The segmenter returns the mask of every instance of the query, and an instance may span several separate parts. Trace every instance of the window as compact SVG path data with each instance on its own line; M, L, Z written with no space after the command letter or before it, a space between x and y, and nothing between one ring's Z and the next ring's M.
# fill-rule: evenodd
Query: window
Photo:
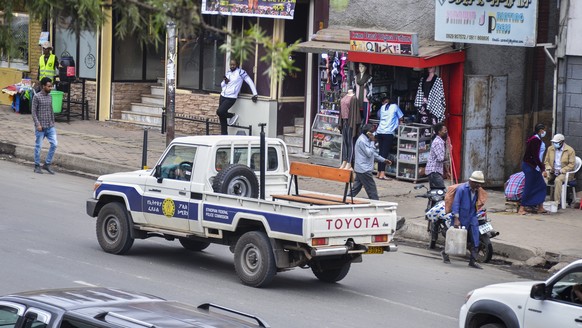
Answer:
M229 148L219 148L216 153L215 162L215 167L216 171L219 171L231 164L242 164L248 166L255 171L260 171L260 148L256 147L251 148L250 153L250 158L248 155L250 150L246 147L234 147L233 160L230 159L231 149ZM267 171L276 171L278 168L278 161L277 152L274 147L268 147L267 154Z
M19 317L18 309L5 305L0 305L0 327L7 328L15 327L16 323L20 316Z
M130 34L121 39L115 36L113 43L113 81L152 81L165 76L164 66L165 56L165 46L164 41L157 46L150 44L145 45L141 44L136 34ZM160 38L165 41L165 34ZM116 24L116 18L113 23Z
M81 31L78 37L66 27L69 25L69 18L60 18L55 25L55 45L54 53L60 61L64 57L68 56L73 57L75 63L76 73L79 78L92 79L96 79L96 70L97 44L96 33L88 31Z
M190 181L196 152L196 147L177 145L169 150L166 155L161 164L161 178L173 179L177 180Z
M567 274L554 284L552 288L552 292L551 297L557 300L576 304L582 306L582 271L575 271Z
M10 52L6 52L4 48L0 50L0 67L14 68L21 70L29 70L28 56L29 57L28 51L29 47L29 15L22 13L14 13L10 25L13 38L10 39L14 42L14 49Z
M88 323L83 322L75 319L65 318L64 317L59 327L60 328L95 328L99 327L99 326Z
M221 91L220 84L225 73L225 58L219 47L225 42L224 35L208 31L200 31L198 35L181 36L178 45L178 75L177 86L180 88L210 91ZM225 27L227 18L219 15L204 15L204 19L206 23L214 27L221 29Z

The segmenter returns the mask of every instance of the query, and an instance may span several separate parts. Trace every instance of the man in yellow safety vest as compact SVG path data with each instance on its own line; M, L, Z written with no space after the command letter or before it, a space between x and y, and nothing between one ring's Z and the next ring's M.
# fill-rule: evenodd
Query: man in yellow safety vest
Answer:
M43 55L39 58L39 62L38 81L42 80L42 78L46 77L50 78L52 83L56 82L55 81L55 76L57 75L57 71L59 67L58 59L55 55L51 53L52 49L52 44L48 41L44 41L42 44L43 51Z

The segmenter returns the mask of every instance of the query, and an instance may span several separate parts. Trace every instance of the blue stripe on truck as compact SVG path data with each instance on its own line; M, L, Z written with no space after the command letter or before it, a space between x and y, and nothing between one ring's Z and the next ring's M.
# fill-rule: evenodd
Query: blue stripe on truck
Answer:
M213 222L231 225L234 219L234 216L238 213L246 213L265 217L270 227L271 231L303 236L303 219L299 217L288 216L284 215L262 212L230 207L204 204L203 207L203 217L205 221Z
M236 213L246 213L265 217L270 227L271 231L296 235L303 236L303 218L265 212L255 211L237 208L213 205L203 205L203 219L212 222L227 224L232 224L234 217ZM158 213L143 207L142 197L135 187L110 184L102 184L96 191L97 196L105 190L123 193L126 197L129 203L130 211ZM176 211L174 217L187 219L198 220L198 204L194 203L190 203L187 212L182 212ZM152 200L162 202L165 198L152 198L146 197L145 201ZM177 210L180 208L179 204L185 205L185 202L175 201Z
M130 210L132 211L141 212L143 211L142 204L142 198L141 194L137 191L135 187L129 186L125 186L109 184L101 184L96 191L97 198L99 198L99 194L103 191L107 190L108 191L113 191L123 193L126 197L128 201Z

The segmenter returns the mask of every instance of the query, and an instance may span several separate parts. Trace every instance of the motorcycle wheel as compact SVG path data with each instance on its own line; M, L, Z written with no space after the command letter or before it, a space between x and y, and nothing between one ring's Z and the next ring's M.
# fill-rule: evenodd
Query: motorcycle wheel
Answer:
M481 235L480 237L479 250L477 256L477 261L483 263L487 263L492 259L493 253L493 248L489 238L487 235Z
M430 221L429 224L430 238L429 249L435 249L436 247L436 242L438 238L438 223L435 221Z

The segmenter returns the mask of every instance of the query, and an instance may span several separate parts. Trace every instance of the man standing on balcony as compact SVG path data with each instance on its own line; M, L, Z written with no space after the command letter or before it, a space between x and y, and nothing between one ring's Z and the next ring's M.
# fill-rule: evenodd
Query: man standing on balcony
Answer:
M227 135L228 133L227 129L229 125L235 124L238 119L238 114L229 113L228 111L235 103L238 97L243 81L249 85L253 94L252 100L255 104L257 100L257 91L254 83L246 71L238 67L238 62L234 59L230 59L230 71L227 71L221 83L222 91L220 96L219 105L216 114L218 115L221 126L221 135Z

